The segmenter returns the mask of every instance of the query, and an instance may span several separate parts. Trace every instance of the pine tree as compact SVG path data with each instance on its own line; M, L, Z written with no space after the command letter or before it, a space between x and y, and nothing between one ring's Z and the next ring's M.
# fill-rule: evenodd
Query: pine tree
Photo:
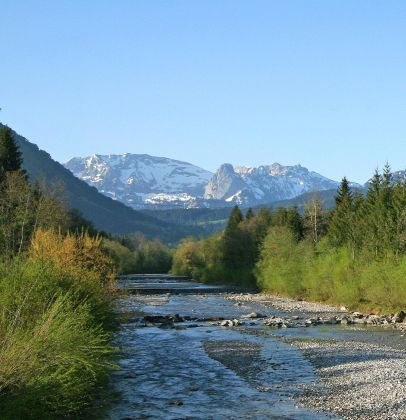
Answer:
M341 182L340 187L338 188L336 196L335 195L335 200L336 206L338 206L344 203L348 204L352 202L353 197L352 192L349 186L349 183L346 177L344 177Z
M294 236L297 241L301 240L303 238L304 234L304 224L303 219L299 212L297 207L296 206L287 210L287 227L290 229Z
M243 220L243 215L241 211L238 206L234 206L229 217L228 223L226 229L226 231L235 229Z
M245 217L246 220L250 220L254 217L254 213L251 207L247 210Z
M392 207L392 198L393 182L393 178L390 166L387 162L384 167L382 178L382 198L384 206L388 209L388 208Z
M241 225L243 221L243 216L237 205L232 210L226 227L223 236L223 257L225 265L228 269L237 269L244 266L246 254L246 241L244 241L245 231L242 230Z
M377 168L372 178L369 183L369 186L367 194L367 201L370 203L374 203L377 199L381 190L382 186L382 177L379 172Z
M352 255L355 255L355 252L353 236L353 218L355 211L353 207L354 201L354 197L349 186L348 180L344 177L337 191L335 198L335 209L332 211L329 224L329 238L333 245L339 247L347 244L351 245Z
M370 183L364 207L363 221L365 232L365 242L369 249L376 257L388 255L396 247L395 243L397 242L395 237L396 233L396 213L393 206L393 187L392 176L390 166L386 163L383 175L376 171Z
M22 163L23 162L22 155L14 139L13 132L9 127L5 126L0 128L0 165L4 172L22 171Z
M392 184L393 178L391 170L391 168L388 162L387 162L384 167L382 178L382 183L384 188L387 188L391 186Z

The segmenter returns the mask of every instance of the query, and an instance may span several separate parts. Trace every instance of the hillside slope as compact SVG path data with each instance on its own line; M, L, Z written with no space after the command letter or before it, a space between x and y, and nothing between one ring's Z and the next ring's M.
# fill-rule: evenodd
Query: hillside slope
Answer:
M23 165L31 179L40 181L45 180L48 186L57 183L63 186L68 206L79 209L85 217L93 222L96 228L115 234L124 234L140 232L149 237L158 237L167 242L174 242L189 234L201 234L201 229L178 226L162 221L134 210L121 203L110 198L98 192L96 188L90 186L85 182L78 179L62 165L52 159L50 155L23 137L15 133L15 138L23 155L24 161Z

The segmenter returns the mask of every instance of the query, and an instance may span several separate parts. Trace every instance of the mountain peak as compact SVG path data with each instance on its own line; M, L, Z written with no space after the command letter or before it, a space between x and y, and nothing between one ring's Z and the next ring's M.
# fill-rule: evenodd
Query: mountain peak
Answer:
M196 197L202 197L206 185L211 178L212 173L189 163L162 157L157 157L146 154L138 154L126 153L122 154L99 155L95 154L88 157L71 159L64 165L77 176L91 185L96 187L101 192L134 208L141 208L153 205L161 206L167 202L171 206L195 206Z
M234 166L229 163L222 164L214 174L189 163L162 157L157 157L145 154L133 154L128 152L121 155L92 155L86 158L73 158L64 165L81 179L94 186L101 192L134 208L157 207L215 207L236 204L247 206L252 206L271 203L276 201L290 199L305 193L338 188L338 182L329 179L300 165L286 166L276 162L269 165L253 166Z

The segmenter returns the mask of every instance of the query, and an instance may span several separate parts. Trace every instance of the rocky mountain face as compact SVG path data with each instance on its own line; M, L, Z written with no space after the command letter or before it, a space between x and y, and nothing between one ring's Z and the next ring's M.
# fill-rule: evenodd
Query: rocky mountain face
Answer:
M152 206L187 207L198 207L206 185L212 176L212 173L203 169L188 163L170 159L145 155L127 153L122 155L94 155L84 158L74 158L65 163L65 167L70 170L73 174L96 188L105 195L122 202L134 208L142 208Z
M298 165L292 166L284 166L277 163L256 167L234 167L230 164L224 164L213 174L208 171L188 163L166 158L155 157L148 155L126 154L122 155L94 155L84 158L74 158L64 164L74 175L95 187L104 194L137 209L146 208L182 208L221 207L233 205L252 206L290 199L305 193L336 189L339 183Z
M205 192L205 198L219 198L223 199L227 202L245 205L255 205L267 203L293 198L307 192L320 191L338 188L339 183L331 180L315 172L312 172L305 168L299 165L291 166L283 166L277 163L256 167L236 167L235 169L230 165L223 165L215 174L207 186Z
M235 172L233 166L230 164L223 164L217 171L213 176L205 187L204 196L205 199L229 200L235 195L240 193L246 187L244 182L238 173Z

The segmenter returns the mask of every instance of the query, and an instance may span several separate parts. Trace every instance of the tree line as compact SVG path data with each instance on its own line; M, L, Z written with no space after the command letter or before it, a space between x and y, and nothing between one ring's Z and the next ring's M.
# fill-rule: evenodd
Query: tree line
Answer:
M280 208L272 211L264 207L255 213L249 209L244 216L238 206L233 209L224 232L199 241L190 238L183 241L174 254L173 272L187 274L204 281L256 286L273 293L286 294L291 296L347 305L356 308L389 310L404 307L406 299L406 178L392 175L390 167L386 165L382 172L376 171L369 182L365 194L353 191L347 179L343 178L335 197L335 207L331 210L323 209L316 195L306 204L304 212L300 213L296 208Z

